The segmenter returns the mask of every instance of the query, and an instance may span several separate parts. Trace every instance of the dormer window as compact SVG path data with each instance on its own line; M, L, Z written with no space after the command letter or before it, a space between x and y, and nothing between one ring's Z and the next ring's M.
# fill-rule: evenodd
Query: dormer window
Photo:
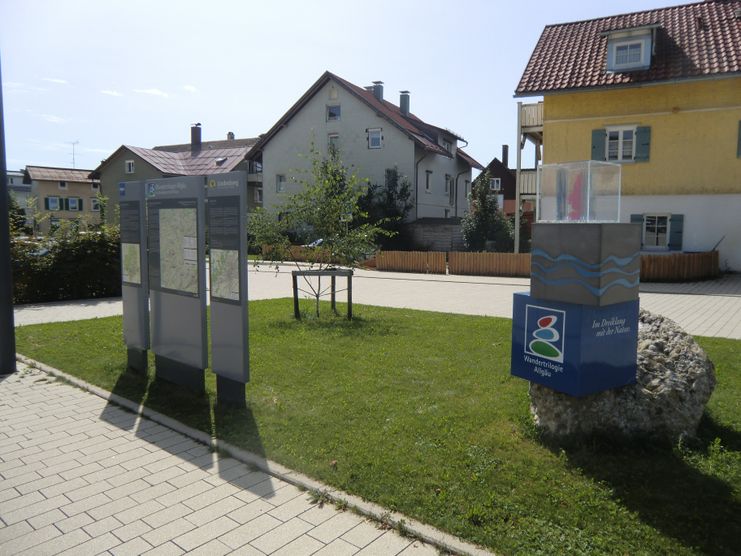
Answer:
M648 69L650 65L656 26L649 26L636 29L608 32L607 62L606 67L608 72L622 72Z
M452 153L452 143L451 141L447 139L443 139L442 141L442 145L445 150L450 153Z

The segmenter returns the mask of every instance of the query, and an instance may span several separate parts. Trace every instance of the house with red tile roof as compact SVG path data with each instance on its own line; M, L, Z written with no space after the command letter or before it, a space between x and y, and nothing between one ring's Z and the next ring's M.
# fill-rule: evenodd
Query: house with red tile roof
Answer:
M473 168L482 169L481 165L458 146L466 140L450 130L427 123L410 111L410 92L401 90L398 106L385 99L383 82L378 81L367 87L357 86L328 71L318 79L255 145L249 155L250 160L262 165L264 207L271 208L278 206L286 195L299 190L302 171L310 169L308 155L312 147L322 154L327 154L330 148L336 149L344 165L354 171L358 177L383 185L386 169L395 168L411 182L415 204L409 216L410 220L429 218L460 218L467 208L466 194L470 188Z
M642 223L642 250L656 252L719 250L721 269L741 270L741 219L737 216L741 207L741 0L714 0L569 23L546 25L515 91L517 97L543 96L542 104L520 106L522 122L525 108L539 108L541 121L520 125L521 140L530 139L541 147L543 164L590 160L610 161L621 165L622 181L621 221Z
M45 233L57 227L64 221L71 221L83 226L99 224L100 220L100 208L98 198L100 187L99 181L89 177L92 170L27 165L23 173L23 183L30 186L30 197L36 205L30 208L30 215L35 232Z
M262 205L261 188L261 176L258 168L247 160L247 155L256 142L257 138L236 139L230 131L226 140L208 141L201 141L201 124L194 124L191 128L191 143L157 146L150 149L128 145L122 145L91 172L91 176L100 181L102 194L107 198L110 207L115 207L118 201L118 183L176 176L188 176L224 173L239 170L248 171L248 203L251 208ZM106 215L109 220L115 217L115 210L108 210Z

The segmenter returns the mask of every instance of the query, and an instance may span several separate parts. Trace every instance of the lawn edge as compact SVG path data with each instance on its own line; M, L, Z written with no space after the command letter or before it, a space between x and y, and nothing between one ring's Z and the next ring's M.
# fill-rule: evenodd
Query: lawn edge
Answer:
M16 359L30 368L34 368L59 378L70 384L201 443L212 449L252 466L276 478L303 489L319 494L336 505L348 508L359 514L369 518L386 527L395 529L406 537L420 540L437 548L451 553L474 556L490 556L494 553L460 538L408 517L398 512L392 512L379 505L325 484L302 473L290 469L278 463L233 445L187 425L138 403L94 385L46 364L16 353Z

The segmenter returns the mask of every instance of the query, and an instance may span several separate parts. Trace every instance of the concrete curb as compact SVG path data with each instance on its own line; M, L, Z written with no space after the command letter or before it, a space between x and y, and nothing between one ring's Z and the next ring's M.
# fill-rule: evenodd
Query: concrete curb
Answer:
M412 537L450 553L474 556L492 556L493 553L396 512L391 512L376 504L334 488L277 463L218 439L144 406L86 382L55 368L16 353L16 359L27 366L57 377L83 390L107 400L136 414L151 420L236 459L297 487L316 492L336 505L345 506L362 515Z

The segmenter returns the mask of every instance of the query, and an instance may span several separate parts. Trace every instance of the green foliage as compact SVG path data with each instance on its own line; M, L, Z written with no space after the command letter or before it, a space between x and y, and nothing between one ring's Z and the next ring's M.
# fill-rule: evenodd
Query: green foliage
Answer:
M393 249L399 246L404 240L402 236L403 222L414 205L411 199L412 191L411 183L406 176L400 174L397 168L387 168L385 172L385 181L383 185L377 184L370 184L365 192L359 199L359 209L367 215L362 221L376 223L390 234L380 238L381 247L385 249Z
M305 260L321 268L336 264L353 267L375 251L377 237L390 234L377 223L363 221L367 215L359 208L359 200L364 191L361 181L342 164L336 151L331 151L329 157L324 157L312 147L311 152L311 171L309 176L301 182L301 191L291 195L277 211L259 210L252 214L248 227L248 232L255 244L270 247L263 254L263 258L274 263L292 259L291 243L310 243L320 239L321 242L305 251Z
M15 197L10 191L8 194L9 198L8 211L10 232L11 236L15 236L29 233L29 231L26 226L26 216L24 210L20 206Z
M250 302L250 382L246 391L247 409L217 412L215 374L206 372L206 396L187 395L154 379L153 365L144 379L127 373L120 317L22 327L17 328L18 351L180 420L203 431L341 489L484 546L499 554L741 554L741 522L738 518L741 501L741 370L738 357L741 341L716 338L697 339L716 365L717 386L694 444L674 449L643 443L619 443L610 438L569 447L549 446L532 433L526 382L509 376L511 320L355 305L357 319L348 322L328 316L309 321L292 322L290 299ZM319 490L311 496L319 504L328 497Z
M470 196L470 209L468 214L464 216L461 222L465 246L470 251L482 251L486 249L488 242L494 242L494 249L498 252L511 252L513 248L514 231L512 222L499 210L496 194L489 190L490 174L488 170L474 182Z
M11 239L11 260L13 279L13 293L14 303L30 303L117 296L121 294L120 269L120 239L118 228L104 226L98 231L80 231L73 223L63 222L55 233L46 238L36 239L23 239L16 237Z

